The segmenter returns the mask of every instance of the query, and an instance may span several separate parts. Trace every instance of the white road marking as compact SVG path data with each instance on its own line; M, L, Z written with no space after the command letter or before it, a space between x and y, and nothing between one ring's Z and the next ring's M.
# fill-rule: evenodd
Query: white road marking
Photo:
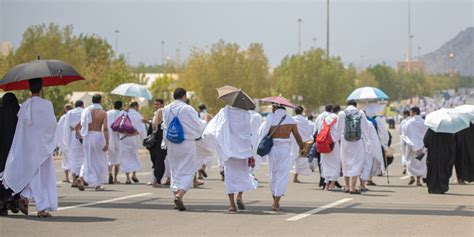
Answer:
M399 178L402 180L408 179L412 176L407 175Z
M301 214L299 214L290 218L286 219L286 221L297 221L304 218L317 213L325 210L339 205L349 201L353 200L353 198L345 198L335 202L313 209Z
M73 209L77 208L90 206L99 204L108 203L124 200L139 197L146 196L151 194L153 193L140 193L142 194L138 194L127 196L116 198L105 200L89 203L82 204L71 206L57 208L59 209L57 211L67 210L69 209ZM38 212L32 212L29 214L35 214Z

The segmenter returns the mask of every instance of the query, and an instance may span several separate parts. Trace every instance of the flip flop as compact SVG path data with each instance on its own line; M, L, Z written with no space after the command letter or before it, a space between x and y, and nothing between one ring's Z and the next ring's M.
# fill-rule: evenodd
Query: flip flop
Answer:
M136 177L132 177L132 181L136 183L140 182L138 181L140 180Z
M133 183L129 180L128 180L124 183L127 184L131 184Z
M237 200L236 203L239 210L245 210L245 206L242 200Z

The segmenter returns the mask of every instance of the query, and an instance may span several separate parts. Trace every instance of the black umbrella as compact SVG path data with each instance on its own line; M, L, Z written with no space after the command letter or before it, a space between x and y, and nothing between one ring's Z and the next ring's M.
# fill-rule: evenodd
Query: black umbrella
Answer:
M0 81L0 88L6 91L17 90L28 90L29 88L28 80L36 78L43 78L43 87L63 85L79 80L84 80L84 78L71 66L59 60L36 60L33 61L17 65L8 71Z
M226 104L242 109L247 110L252 110L256 108L256 107L251 97L249 96L243 91L234 87L230 86L225 86L217 89L219 96L219 98L223 100Z

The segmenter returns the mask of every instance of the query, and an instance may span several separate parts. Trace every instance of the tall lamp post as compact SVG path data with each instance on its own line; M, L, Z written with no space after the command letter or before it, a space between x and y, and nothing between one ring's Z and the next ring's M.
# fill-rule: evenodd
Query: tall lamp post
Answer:
M117 55L119 54L118 51L118 36L120 32L117 28L114 32L115 34L115 51Z
M300 18L296 21L298 22L299 32L298 46L299 54L301 54L301 26L303 22L304 21Z
M165 65L165 52L164 48L165 46L165 41L161 41L161 51L162 65Z
M326 34L327 33L326 37L327 37L326 54L326 55L329 60L329 56L330 42L329 44L330 38L329 40L330 32L329 34L330 30L330 15L329 17L330 9L330 4L329 6L330 1L328 0L327 1L327 30Z

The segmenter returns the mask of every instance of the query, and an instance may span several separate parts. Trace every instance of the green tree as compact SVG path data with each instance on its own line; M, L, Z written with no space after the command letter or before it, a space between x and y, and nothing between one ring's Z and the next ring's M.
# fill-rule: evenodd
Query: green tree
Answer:
M273 78L276 85L276 92L280 93L287 98L291 99L293 98L297 99L302 97L302 101L295 101L303 105L311 111L322 105L329 103L343 103L354 86L354 80L356 73L354 68L345 69L340 58L326 58L325 52L320 49L315 49L307 51L300 55L294 55L285 57L277 68L275 68Z
M252 97L257 98L270 95L271 87L271 79L269 71L268 61L260 44L251 44L248 49L242 49L236 44L226 43L222 40L211 46L209 51L202 49L193 49L180 75L180 79L178 85L187 89L195 92L196 96L191 103L205 103L211 112L215 112L224 105L217 97L217 93L216 89L225 85L229 85L241 88L247 92Z

